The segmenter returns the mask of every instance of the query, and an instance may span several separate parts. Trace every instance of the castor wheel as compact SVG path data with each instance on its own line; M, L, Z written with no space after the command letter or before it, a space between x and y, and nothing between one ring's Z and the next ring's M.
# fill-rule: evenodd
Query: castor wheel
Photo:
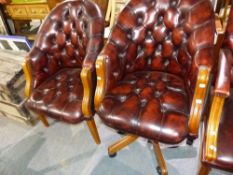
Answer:
M158 167L157 165L156 169L158 174L161 175L162 175L162 171L159 165Z
M117 133L121 135L122 135L126 134L122 131L118 130Z
M116 157L117 153L113 153L115 154L109 154L109 157L112 158Z
M187 138L186 144L191 146L193 143L193 138Z

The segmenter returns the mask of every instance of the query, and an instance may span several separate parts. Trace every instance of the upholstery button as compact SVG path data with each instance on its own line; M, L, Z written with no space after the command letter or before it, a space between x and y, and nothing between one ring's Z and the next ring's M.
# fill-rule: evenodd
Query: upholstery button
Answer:
M120 96L119 95L119 99L121 103L125 102L127 98L127 96L122 96L124 95Z
M141 89L137 88L133 91L138 95L141 91Z
M171 6L174 7L177 5L177 0L172 0L171 2Z
M58 88L62 85L61 81L60 83L59 81L56 85Z
M142 25L143 21L143 17L138 17L137 22L138 25Z
M61 91L57 91L56 94L57 98L58 97L63 93Z
M74 85L69 85L69 90L72 90L74 87Z
M48 68L46 67L42 69L44 70L43 71L47 73L48 73Z
M169 82L171 80L167 77L169 76L164 75L166 76L162 76L161 80L164 82Z
M158 44L155 50L155 56L160 56L161 54L162 49L162 45L160 44Z
M159 14L157 25L161 25L162 24L164 19L163 14L161 14L160 16Z
M141 107L142 107L146 106L147 102L147 100L145 99L141 99L140 102Z
M155 84L155 82L151 81L147 83L149 84L148 85L151 87L153 87Z
M77 62L77 60L76 59L72 59L71 62L72 64L76 64Z
M157 98L160 98L162 94L163 93L159 91L155 91L154 95L156 99Z

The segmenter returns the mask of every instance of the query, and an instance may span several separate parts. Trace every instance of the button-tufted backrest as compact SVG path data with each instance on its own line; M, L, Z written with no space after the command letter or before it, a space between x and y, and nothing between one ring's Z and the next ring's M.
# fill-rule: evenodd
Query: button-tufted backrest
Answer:
M103 42L104 20L101 12L97 6L90 0L69 0L62 3L55 7L47 17L43 23L38 33L38 35L33 47L28 56L31 68L33 83L33 88L37 87L39 84L58 71L63 68L81 68L83 65L83 61L85 65L86 64L94 65L97 55L102 48Z
M118 80L122 78L126 73L138 71L151 70L162 71L178 75L186 79L190 89L193 93L197 74L197 69L199 65L213 66L213 52L215 25L214 20L214 13L212 7L211 2L207 0L131 0L126 6L120 14L112 31L107 44L106 45L101 54L107 56L111 56L110 70L112 73L111 81Z

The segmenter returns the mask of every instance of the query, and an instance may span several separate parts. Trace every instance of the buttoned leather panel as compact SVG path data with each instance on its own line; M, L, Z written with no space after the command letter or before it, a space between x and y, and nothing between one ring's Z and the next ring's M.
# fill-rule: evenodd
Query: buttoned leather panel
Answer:
M168 72L179 76L186 79L191 93L193 95L197 74L197 69L199 65L205 65L211 68L213 64L213 45L215 28L214 21L214 15L210 1L200 0L176 0L166 1L144 0L131 0L120 14L112 31L108 41L101 53L101 55L107 59L107 89L111 89L117 81L121 80L127 73L131 73L136 71L153 70Z
M151 139L168 143L178 143L186 137L188 130L188 119L190 104L184 81L176 75L154 71L141 71L129 74L105 95L105 97L102 102L98 113L101 118L108 126L126 132L131 133Z
M226 99L224 105L218 132L217 149L217 156L215 161L210 161L212 162L206 161L203 157L203 163L219 168L224 170L233 172L233 136L232 132L233 122L233 107L232 109L233 103L233 95L232 95ZM205 147L205 141L203 147L204 149Z
M33 90L31 95L26 104L28 108L32 109L32 110L37 112L37 113L46 115L56 119L70 123L77 123L81 122L84 118L83 117L82 110L83 88L80 76L81 69L76 68L68 69L63 69L52 76L41 84L37 88Z
M66 1L54 8L45 20L40 29L37 38L31 51L28 56L30 61L30 66L32 71L33 87L34 89L38 86L49 77L54 74L58 71L63 68L82 68L84 61L85 64L93 67L97 56L101 49L102 49L103 41L104 21L100 9L93 2L84 0L80 0L74 1Z

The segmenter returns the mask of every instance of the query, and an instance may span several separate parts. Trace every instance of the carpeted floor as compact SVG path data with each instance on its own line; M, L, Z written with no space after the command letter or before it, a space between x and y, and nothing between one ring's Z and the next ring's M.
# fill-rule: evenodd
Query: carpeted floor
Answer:
M102 144L97 146L92 139L84 123L79 125L68 125L50 120L51 127L46 128L40 123L33 127L28 126L11 120L0 116L0 175L157 175L156 169L157 163L153 152L152 145L142 138L138 140L126 148L119 152L115 158L109 158L107 154L107 146L122 137L114 131L106 127L98 119L97 123L101 138ZM187 146L184 141L178 148L168 148L168 146L162 145L165 159L167 164L169 175L197 175L199 160L199 139L195 141L193 146ZM229 173L214 170L209 174L214 175L229 175Z

